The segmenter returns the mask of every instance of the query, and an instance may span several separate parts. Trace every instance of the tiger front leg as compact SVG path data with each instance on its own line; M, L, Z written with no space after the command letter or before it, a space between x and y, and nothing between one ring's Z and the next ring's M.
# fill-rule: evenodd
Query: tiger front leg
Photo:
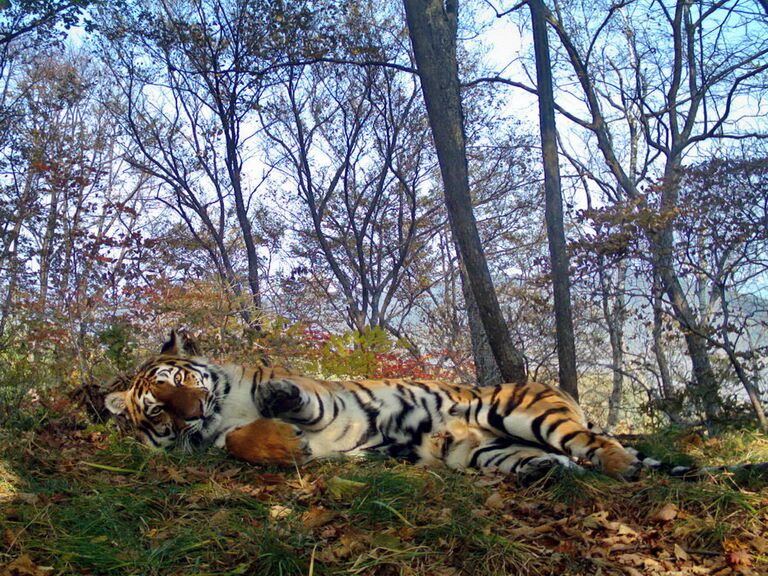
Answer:
M323 406L317 394L309 391L299 378L282 378L270 380L260 386L257 396L258 406L263 416L271 418L277 418L301 425L312 425L321 419L323 415Z
M266 419L260 419L232 431L225 437L225 446L227 451L237 458L257 465L278 465L282 466L305 463L309 456L308 449L302 432L292 425L278 420Z

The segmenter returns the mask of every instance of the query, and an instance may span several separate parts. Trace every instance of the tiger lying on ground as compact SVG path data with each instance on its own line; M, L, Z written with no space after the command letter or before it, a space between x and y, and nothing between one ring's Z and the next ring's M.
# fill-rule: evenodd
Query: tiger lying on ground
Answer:
M159 355L146 362L138 371L127 390L108 395L106 405L115 416L128 418L143 440L155 446L188 448L213 444L225 448L236 457L258 464L304 463L314 459L379 452L421 464L444 464L453 469L492 468L517 474L522 480L536 478L553 466L576 467L573 457L588 460L612 476L633 476L640 462L615 440L592 431L578 405L561 390L540 384L506 385L493 388L477 388L427 380L410 379L323 381L268 367L245 368L234 364L217 365L187 352L184 341L174 332Z
M377 452L421 464L443 464L453 469L490 468L517 475L523 483L537 479L554 466L579 469L574 459L588 460L605 473L615 477L634 477L642 465L648 465L613 439L592 429L577 403L560 389L536 383L480 388L419 379L325 381L302 376L280 368L261 366L250 368L232 364L218 365L190 353L185 341L174 332L159 355L142 364L127 390L110 393L106 398L107 408L119 418L127 418L143 441L160 448L180 447L186 449L213 444L226 449L234 456L255 464L302 464L312 460Z

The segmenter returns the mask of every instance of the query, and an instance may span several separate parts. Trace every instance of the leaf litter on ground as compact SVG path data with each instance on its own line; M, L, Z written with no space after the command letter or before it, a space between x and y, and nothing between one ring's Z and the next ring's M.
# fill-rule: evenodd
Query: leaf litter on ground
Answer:
M243 465L218 452L191 455L151 451L130 439L118 437L109 427L76 428L51 424L21 437L0 429L0 481L0 576L41 576L51 574L281 574L343 574L476 575L513 574L641 574L645 575L768 574L768 492L765 485L741 489L725 477L690 483L652 474L635 483L622 483L597 475L552 477L531 487L519 487L512 477L481 473L464 475L440 469L419 468L389 460L321 462L299 469L265 469Z

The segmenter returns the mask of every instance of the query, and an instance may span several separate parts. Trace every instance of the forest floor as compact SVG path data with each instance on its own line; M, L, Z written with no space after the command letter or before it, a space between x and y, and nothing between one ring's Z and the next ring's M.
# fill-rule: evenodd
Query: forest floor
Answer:
M713 477L698 481L683 481L650 473L635 483L624 483L596 474L560 476L523 489L510 477L419 468L388 460L376 460L317 463L298 469L263 469L242 464L217 451L194 455L155 452L117 434L111 426L89 426L73 415L51 418L50 413L23 426L0 427L0 576L45 576L54 574L209 575L455 575L550 574L567 575L643 575L768 574L768 481L764 478ZM711 441L692 436L653 437L645 449L678 461L719 464L725 461L768 461L768 438L753 432L731 432Z

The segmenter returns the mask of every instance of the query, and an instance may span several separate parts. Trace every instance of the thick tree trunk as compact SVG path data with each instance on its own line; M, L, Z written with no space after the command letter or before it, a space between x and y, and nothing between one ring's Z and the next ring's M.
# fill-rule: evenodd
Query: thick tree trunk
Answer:
M460 281L462 292L466 305L469 328L477 382L478 386L495 386L504 382L499 368L489 344L474 296L466 278L466 271L459 256Z
M504 380L510 382L522 383L526 381L524 357L514 347L500 308L478 232L471 201L465 145L464 120L462 111L456 54L456 41L458 14L458 0L448 0L445 4L440 0L404 0L409 31L442 176L449 220L454 238L460 250L469 281L488 340Z
M540 130L542 147L545 182L545 216L551 264L560 386L578 401L575 343L570 296L569 263L564 230L561 186L557 146L552 77L546 22L546 8L541 0L529 0L532 20L534 47L536 64Z

